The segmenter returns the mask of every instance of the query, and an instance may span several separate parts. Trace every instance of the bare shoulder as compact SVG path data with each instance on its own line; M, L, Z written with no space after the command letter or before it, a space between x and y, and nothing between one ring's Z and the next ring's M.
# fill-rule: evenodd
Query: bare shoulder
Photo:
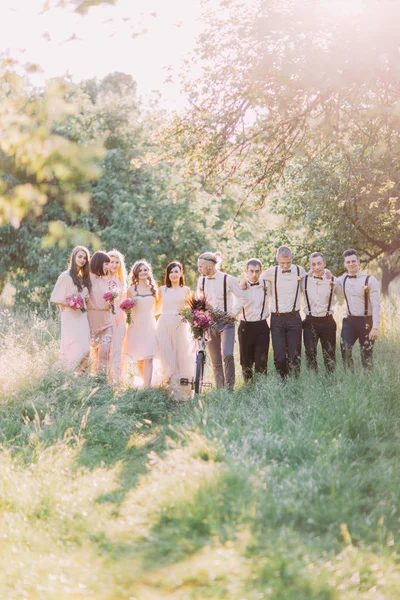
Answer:
M135 286L130 286L127 290L127 296L129 297L133 297L137 295L137 290L136 292Z

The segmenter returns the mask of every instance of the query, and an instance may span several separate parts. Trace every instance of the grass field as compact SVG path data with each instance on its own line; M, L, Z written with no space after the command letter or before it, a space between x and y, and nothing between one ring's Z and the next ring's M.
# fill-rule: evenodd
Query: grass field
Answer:
M266 598L287 600L392 599L400 598L400 475L400 338L397 305L387 304L382 338L377 345L375 369L372 373L345 374L340 366L330 378L302 372L300 379L283 386L271 369L271 375L248 388L241 386L232 394L214 391L176 407L163 390L139 391L112 388L93 378L69 378L50 369L58 354L58 325L53 320L1 311L0 328L0 599L112 600L207 599L258 600Z

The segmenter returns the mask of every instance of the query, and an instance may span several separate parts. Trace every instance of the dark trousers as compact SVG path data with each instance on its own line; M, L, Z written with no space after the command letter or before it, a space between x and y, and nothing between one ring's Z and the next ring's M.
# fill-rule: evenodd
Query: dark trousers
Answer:
M364 368L372 369L372 358L374 341L370 341L369 336L372 326L372 317L369 316L365 317L347 316L343 321L341 336L341 350L344 367L353 370L354 366L352 355L352 348L358 339L360 345L361 361Z
M270 336L269 326L265 320L253 322L241 320L239 326L238 331L238 335L240 351L240 362L242 369L244 379L246 382L251 380L253 376L253 364L255 373L267 374L267 366Z
M334 371L336 364L336 335L337 325L332 315L325 317L313 317L307 316L303 322L303 338L308 368L312 369L318 372L317 353L318 342L321 342L323 358L326 370L330 373Z
M207 347L211 357L216 387L222 389L225 385L228 389L233 390L235 382L234 344L235 340L235 326L232 321L221 326L217 326L212 329L210 340Z
M300 373L302 334L302 321L298 312L276 314L272 312L271 321L271 334L275 367L282 379L286 379L291 372L297 377Z

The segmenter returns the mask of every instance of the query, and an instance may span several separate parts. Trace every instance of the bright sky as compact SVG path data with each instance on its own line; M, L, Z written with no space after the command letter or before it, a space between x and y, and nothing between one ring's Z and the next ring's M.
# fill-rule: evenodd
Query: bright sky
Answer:
M51 9L40 15L45 0L0 0L0 54L6 53L24 63L38 63L44 72L33 79L33 83L42 84L45 78L69 73L75 81L95 76L100 78L113 71L120 71L131 74L138 83L139 94L145 98L151 95L153 90L159 90L163 97L162 104L168 108L180 108L184 103L180 96L178 74L182 61L194 46L196 37L201 29L201 19L200 0L117 0L115 6L105 5L91 8L86 16L78 15L68 8L54 8L58 0L50 0ZM168 74L172 75L173 83L165 84ZM144 30L148 31L136 36Z

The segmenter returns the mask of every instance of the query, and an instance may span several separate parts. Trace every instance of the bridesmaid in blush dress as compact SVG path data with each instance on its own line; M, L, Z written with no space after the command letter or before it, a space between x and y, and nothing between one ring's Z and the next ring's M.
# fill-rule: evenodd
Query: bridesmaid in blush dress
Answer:
M126 320L123 311L119 309L121 301L125 299L127 287L127 276L124 256L118 251L114 249L108 253L110 260L110 267L109 272L111 289L118 292L118 297L114 300L115 314L111 313L112 325L112 340L110 354L110 377L112 382L117 384L122 383L124 377L124 373L122 357L123 346L126 333Z
M132 311L132 323L128 328L125 347L125 353L128 359L137 361L139 372L143 380L144 388L150 388L153 372L153 359L156 353L157 346L156 337L156 322L155 317L158 301L158 293L157 286L152 275L151 266L148 262L143 259L135 262L130 271L130 286L127 291L127 296L136 300L136 305Z
M90 349L90 334L87 313L80 310L70 308L65 301L67 297L79 295L86 301L88 297L91 284L89 269L90 254L86 247L78 246L72 251L68 269L59 276L51 296L50 301L58 305L61 312L60 362L62 370L71 371L78 369L81 373L87 365Z
M160 297L161 313L157 323L157 333L158 351L161 361L165 383L170 386L174 393L178 393L181 378L192 379L194 361L193 342L190 337L190 332L188 324L183 322L179 312L185 305L186 298L190 290L185 284L183 270L181 263L175 261L168 264L165 275L165 283L160 289L159 293Z
M92 257L90 264L90 276L92 284L87 304L88 310L88 317L90 328L90 341L92 352L92 372L96 375L99 371L107 373L109 354L112 338L112 322L110 310L110 303L104 299L104 294L110 291L110 283L107 276L109 268L110 260L108 254L102 251L96 251Z

